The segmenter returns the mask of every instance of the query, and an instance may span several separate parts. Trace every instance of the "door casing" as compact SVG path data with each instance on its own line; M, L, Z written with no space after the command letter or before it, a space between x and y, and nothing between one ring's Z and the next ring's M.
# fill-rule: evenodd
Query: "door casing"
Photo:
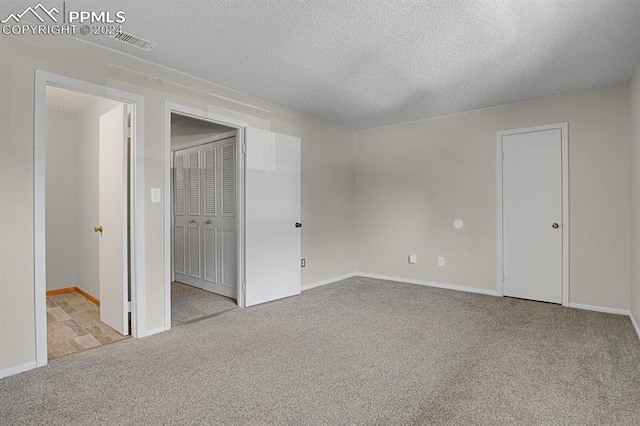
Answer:
M173 264L172 253L172 210L171 189L172 181L171 164L172 160L171 139L171 114L175 113L202 121L206 121L236 129L236 195L237 199L236 222L236 242L237 296L236 300L239 307L245 307L244 287L245 279L245 172L245 157L244 153L246 149L245 140L248 123L238 120L212 113L208 111L187 106L167 101L165 105L165 131L164 150L165 156L164 209L165 225L164 244L165 249L164 294L164 330L169 330L171 326L171 285Z
M503 296L504 273L503 262L504 249L503 244L503 160L502 141L504 136L557 129L561 130L562 182L562 219L563 223L562 230L562 306L569 306L569 299L570 295L569 288L569 174L568 127L568 122L501 131L496 132L497 176L496 219L497 241L497 296Z
M146 330L145 317L145 286L137 284L146 282L145 257L145 209L144 148L145 144L144 133L145 101L143 96L136 94L36 69L34 92L34 248L34 299L36 365L39 367L47 364L46 272L46 241L45 225L46 221L45 196L46 130L46 86L54 86L117 101L131 105L132 145L134 159L131 164L131 196L127 201L132 219L130 233L131 247L130 251L131 267L131 304L132 333L133 337L143 337L154 333Z

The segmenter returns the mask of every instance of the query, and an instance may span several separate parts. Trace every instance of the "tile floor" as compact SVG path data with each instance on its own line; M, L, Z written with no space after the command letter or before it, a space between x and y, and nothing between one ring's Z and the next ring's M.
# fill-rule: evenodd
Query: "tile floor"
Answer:
M48 359L53 359L120 340L124 339L128 336L123 336L100 321L99 307L92 302L76 292L47 296L47 331Z

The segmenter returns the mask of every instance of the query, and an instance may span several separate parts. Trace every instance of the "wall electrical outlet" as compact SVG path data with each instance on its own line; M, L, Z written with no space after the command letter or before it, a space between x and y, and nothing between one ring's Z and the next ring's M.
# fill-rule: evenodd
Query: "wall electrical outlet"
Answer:
M417 262L417 254L410 254L408 257L408 263L411 264L416 264Z
M445 257L438 257L438 266L444 267L445 265Z
M306 258L302 258L301 261L301 267L304 267L302 268L306 267Z

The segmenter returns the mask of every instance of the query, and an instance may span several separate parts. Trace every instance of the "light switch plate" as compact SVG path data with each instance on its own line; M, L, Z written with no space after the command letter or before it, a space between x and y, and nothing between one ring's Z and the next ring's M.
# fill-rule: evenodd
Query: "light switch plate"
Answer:
M160 203L161 201L161 192L160 188L151 188L151 202L154 203Z
M408 258L408 263L411 264L416 264L417 262L417 254L410 254Z

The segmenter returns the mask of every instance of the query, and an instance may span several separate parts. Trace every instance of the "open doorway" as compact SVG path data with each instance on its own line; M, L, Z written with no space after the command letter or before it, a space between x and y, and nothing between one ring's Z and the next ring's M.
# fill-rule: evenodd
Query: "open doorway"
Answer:
M48 85L45 93L46 115L45 148L45 228L47 348L47 359L56 358L124 339L130 335L130 314L129 303L131 299L130 248L130 197L131 104Z
M247 122L219 115L209 111L165 101L165 192L172 195L165 198L165 265L164 330L170 329L172 324L172 281L180 265L174 265L176 252L182 253L182 247L175 248L174 234L175 218L174 209L183 207L172 204L183 203L186 210L190 199L175 201L172 186L178 167L174 167L174 151L171 146L172 127L184 117L225 127L236 133L225 135L227 129L218 129L221 133L211 137L200 134L194 142L185 142L197 146L209 142L225 144L223 139L235 135L234 152L230 148L224 153L215 153L217 159L233 155L235 186L228 185L227 190L235 189L235 262L236 291L235 304L240 308L268 302L300 294L301 242L301 140L297 137L249 127ZM191 232L194 237L206 238L195 226ZM199 220L194 217L187 220L187 224L196 225ZM194 260L194 271L202 270L195 260L202 257L189 258ZM213 220L205 217L201 223L212 226ZM182 174L178 179L189 180L193 175ZM217 196L216 209L225 204ZM177 242L186 246L188 240L184 237ZM182 257L183 267L189 267L186 257ZM181 164L183 168L188 168L189 162ZM181 145L185 150L192 146ZM231 173L230 168L226 167L226 172ZM214 311L207 316L217 315ZM222 183L220 176L216 182Z
M218 315L238 307L238 263L236 246L237 236L236 228L237 216L237 129L213 122L173 113L171 117L170 141L172 170L171 185L171 245L172 249L171 314L171 325L175 326Z

